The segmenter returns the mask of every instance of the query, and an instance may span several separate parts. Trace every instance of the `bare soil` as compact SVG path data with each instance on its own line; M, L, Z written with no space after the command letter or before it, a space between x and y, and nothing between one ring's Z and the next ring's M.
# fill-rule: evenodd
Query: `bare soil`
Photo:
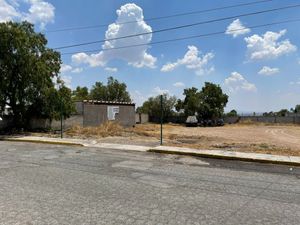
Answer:
M165 124L163 130L164 143L167 145L193 148L200 149L220 149L232 151L261 153L285 155L296 156L300 156L300 126L290 125L249 124L227 125L223 127L187 127L179 125L169 124ZM138 125L134 128L130 128L124 129L117 125L108 124L97 128L82 128L76 127L67 132L68 137L87 138L91 138L105 142L112 142L128 144L141 144L154 145L159 143L160 133L160 125L154 124L148 124Z

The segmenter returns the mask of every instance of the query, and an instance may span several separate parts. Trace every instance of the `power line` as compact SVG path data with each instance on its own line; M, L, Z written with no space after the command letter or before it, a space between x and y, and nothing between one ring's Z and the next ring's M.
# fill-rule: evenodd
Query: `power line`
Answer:
M232 5L221 7L214 8L202 10L187 12L175 14L164 16L157 17L147 18L143 20L138 20L123 22L117 23L115 23L119 25L136 23L143 21L153 21L178 17L181 17L191 15L204 13L222 10L247 6L248 6L265 3L273 1L274 0L259 0L261 1L257 1ZM110 24L102 24L98 25L84 26L76 27L64 28L60 29L52 30L47 31L46 33L54 33L68 31L84 30L91 29L99 28L104 27L106 27Z
M95 41L69 45L53 48L57 50L76 47L94 44L99 43L103 43L103 42L116 40L134 37L139 36L152 34L157 33L165 32L173 30L181 29L195 26L200 25L206 24L223 21L226 20L233 19L241 17L245 17L250 16L267 13L277 11L283 10L300 7L300 4L296 4L298 5L293 5L277 8L270 9L266 10L249 13L226 17L210 20L189 24L162 29L153 31L130 35L114 38L106 39Z
M180 41L189 39L193 39L203 37L214 36L222 34L224 34L228 31L226 30L222 30L224 31L219 31L210 33L197 35L184 37L166 40L153 42L149 43L140 44L123 46L119 47L110 48L104 49L98 49L94 50L84 51L85 53L91 53L101 51L106 51L122 49L137 47L166 43ZM277 25L282 24L297 22L300 22L300 19L291 19L293 20L288 20L275 22L271 23L256 25L245 28L230 30L230 32L234 32L241 31L249 29L254 29L264 27ZM79 53L83 52L83 51L77 52L79 51L75 52L63 53L60 55L70 55Z

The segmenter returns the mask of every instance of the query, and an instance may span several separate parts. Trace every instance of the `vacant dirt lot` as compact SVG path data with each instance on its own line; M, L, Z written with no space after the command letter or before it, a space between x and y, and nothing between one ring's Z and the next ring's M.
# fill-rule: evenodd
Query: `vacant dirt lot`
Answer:
M245 124L235 125L227 125L223 127L187 127L178 125L168 124L164 126L164 143L168 145L201 149L223 149L231 151L254 152L261 153L287 155L300 156L300 126L288 125ZM84 128L76 127L67 132L67 136L74 137L95 139L100 142L112 142L128 144L138 144L155 145L159 143L160 133L160 125L154 124L137 125L135 128L123 129L119 126L115 124L108 124L97 128Z
M254 152L263 153L300 156L300 126L286 126L252 125L228 125L228 126L212 128L189 128L183 127L175 128L175 127L167 129L166 134L171 138L168 140L171 144L196 148L219 149L226 149L236 151Z

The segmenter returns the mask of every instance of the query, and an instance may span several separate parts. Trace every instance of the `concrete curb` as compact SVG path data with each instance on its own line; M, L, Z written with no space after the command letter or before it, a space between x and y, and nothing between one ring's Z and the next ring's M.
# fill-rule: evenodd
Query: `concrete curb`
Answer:
M24 142L46 144L61 145L82 147L86 147L103 148L117 150L133 151L146 152L179 155L183 155L197 157L210 158L228 160L236 160L241 161L263 163L294 166L300 167L300 157L286 156L274 155L262 154L250 153L238 152L234 152L219 150L203 150L184 148L165 146L149 147L145 146L125 145L121 144L99 143L95 144L81 143L76 142L76 140L62 141L47 139L46 140L25 138L0 138L0 141L20 142Z
M32 140L26 139L10 138L1 138L0 141L17 142L23 142L32 143L47 144L60 145L75 146L80 147L84 147L84 145L79 143L67 142L52 141L40 140Z
M105 143L99 143L91 144L87 142L84 142L80 143L75 140L62 139L62 141L56 139L50 138L45 138L44 140L37 137L37 139L23 138L0 138L0 141L17 142L37 143L42 144L62 145L71 146L83 147L98 148L102 148L116 150L125 150L132 151L147 152L150 148L146 146L128 145L121 144Z
M295 166L299 167L300 165L300 157L278 156L273 155L271 156L277 158L275 157L281 158L285 157L286 159L284 160L279 160L281 159L276 160L265 158L264 159L264 154L247 153L248 154L252 154L253 156L253 157L245 157L237 155L230 155L215 153L214 150L208 150L203 152L200 151L202 150L195 150L198 152L192 151L184 151L168 149L161 149L158 147L156 148L151 148L148 152L164 154L182 155L189 156L207 158L219 159L228 160L233 160L249 162L265 163L269 164L286 165L291 166ZM254 157L254 156L263 156L261 157ZM292 158L296 159L294 160L290 159ZM289 158L289 160L285 160L288 158ZM207 152L211 151L211 153Z

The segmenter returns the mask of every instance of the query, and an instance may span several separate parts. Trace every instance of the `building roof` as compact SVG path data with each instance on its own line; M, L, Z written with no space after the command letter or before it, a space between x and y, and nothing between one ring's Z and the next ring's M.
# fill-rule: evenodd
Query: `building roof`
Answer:
M94 104L109 105L124 105L135 106L135 103L129 102L124 102L110 101L106 101L90 100L83 100L83 103Z

